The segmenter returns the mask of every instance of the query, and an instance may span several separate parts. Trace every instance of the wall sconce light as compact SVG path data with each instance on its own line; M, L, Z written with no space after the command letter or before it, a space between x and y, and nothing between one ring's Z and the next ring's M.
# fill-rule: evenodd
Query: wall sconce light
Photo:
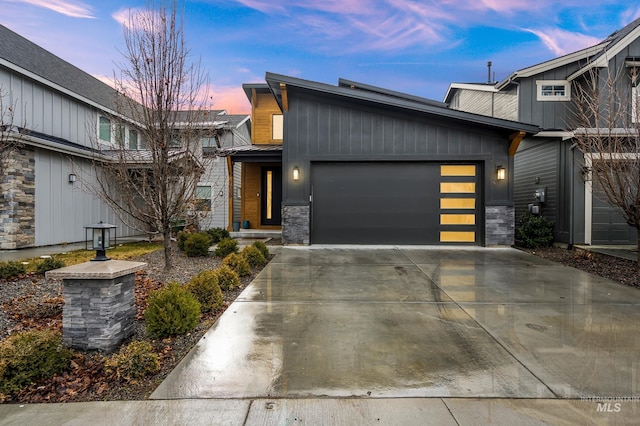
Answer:
M113 229L114 245L116 242L116 226L114 225L103 223L101 220L99 223L87 226L85 226L86 237L85 242L85 249L88 249L89 234L89 230L91 230L91 242L92 244L91 249L96 250L96 257L90 261L106 261L111 259L106 256L106 249L111 248L110 243L111 237L110 239L111 234L110 230Z
M69 183L73 183L77 181L77 177L76 174L72 173L68 175L68 181Z
M295 166L293 169L293 174L292 176L294 181L298 181L300 178L300 170L298 166Z
M506 177L506 170L502 165L498 165L496 169L496 176L497 180L504 180Z

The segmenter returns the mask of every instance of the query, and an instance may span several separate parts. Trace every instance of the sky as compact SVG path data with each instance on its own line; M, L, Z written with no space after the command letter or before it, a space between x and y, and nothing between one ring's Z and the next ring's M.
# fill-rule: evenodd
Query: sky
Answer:
M214 109L223 109L232 114L250 113L250 106L242 88L243 83L264 82L265 72L271 72L335 85L342 78L437 100L443 100L450 83L488 82L487 62L492 61L491 80L502 80L515 71L596 44L618 29L640 17L640 4L626 0L241 0L182 0L185 37L193 62L199 61L202 70L208 74ZM146 0L0 0L0 23L72 64L104 81L109 81L123 61L124 41L121 19L146 4Z

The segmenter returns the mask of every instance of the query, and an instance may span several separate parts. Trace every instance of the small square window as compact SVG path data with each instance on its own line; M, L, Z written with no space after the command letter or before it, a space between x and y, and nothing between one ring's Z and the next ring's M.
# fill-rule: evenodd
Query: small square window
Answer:
M99 118L99 139L103 141L110 142L111 142L111 120L105 117L101 116Z
M196 210L201 211L211 211L211 198L212 190L211 186L197 186L195 196L196 194L196 201L195 206Z
M537 101L570 101L570 83L565 80L541 80L536 82L537 88Z

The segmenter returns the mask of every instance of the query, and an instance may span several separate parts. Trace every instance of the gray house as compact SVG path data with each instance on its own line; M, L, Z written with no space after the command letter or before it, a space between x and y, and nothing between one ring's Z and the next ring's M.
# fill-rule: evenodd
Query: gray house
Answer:
M521 139L539 132L536 126L450 109L443 103L345 80L336 86L268 73L266 81L284 116L282 154L282 229L284 242L290 244L340 243L365 244L448 244L511 245L514 239L513 158L510 153Z
M540 131L523 139L515 155L514 168L514 197L517 218L528 211L545 216L555 223L555 241L568 244L637 244L637 231L626 223L619 211L604 200L589 172L592 163L593 153L584 153L576 149L576 132L583 132L589 129L577 128L575 121L575 92L577 87L588 88L587 81L594 75L600 88L606 88L605 82L609 75L619 75L615 91L628 101L628 115L632 116L632 106L638 97L635 76L640 65L640 20L636 20L608 37L597 45L542 63L516 71L503 80L494 84L451 84L444 101L453 108L466 111L473 111L503 119L510 109L516 112L518 121L538 126ZM515 93L517 101L515 108L511 98ZM505 101L512 107L505 108Z

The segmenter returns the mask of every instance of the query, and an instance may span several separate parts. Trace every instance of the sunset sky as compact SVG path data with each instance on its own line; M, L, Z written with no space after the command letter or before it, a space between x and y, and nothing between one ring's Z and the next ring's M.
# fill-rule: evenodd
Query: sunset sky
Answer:
M267 71L336 85L339 77L442 101L450 82L487 82L487 61L492 61L495 79L501 80L514 71L594 44L640 16L640 4L619 0L443 0L439 1L383 0L378 1L356 0L199 0L183 2L186 39L194 59L200 59L202 68L209 74L216 109L225 109L230 113L246 113L251 110L241 87L243 83L262 82ZM82 1L77 0L0 0L0 23L96 77L107 80L122 61L123 39L121 21L130 11L145 5L145 1L125 0Z

